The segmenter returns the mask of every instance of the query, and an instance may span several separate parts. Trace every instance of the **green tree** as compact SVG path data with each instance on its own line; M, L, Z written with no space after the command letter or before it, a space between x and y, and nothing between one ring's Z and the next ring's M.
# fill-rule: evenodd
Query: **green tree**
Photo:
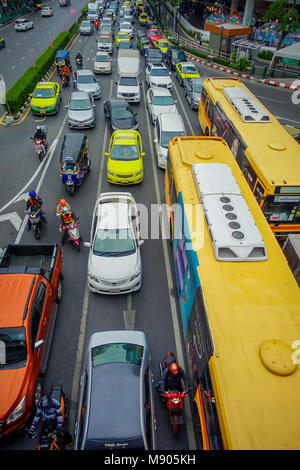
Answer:
M277 20L278 24L278 30L281 34L281 36L276 49L278 50L281 49L283 42L287 35L296 31L300 26L299 16L298 11L294 4L289 4L288 0L275 0L269 7L263 19L265 22ZM274 68L278 60L278 57L273 57L273 60L269 68Z

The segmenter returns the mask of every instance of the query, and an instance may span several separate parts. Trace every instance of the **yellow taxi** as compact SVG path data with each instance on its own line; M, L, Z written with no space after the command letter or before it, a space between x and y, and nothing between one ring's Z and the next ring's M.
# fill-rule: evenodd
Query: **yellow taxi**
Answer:
M116 47L119 47L119 45L121 41L125 41L130 42L130 38L129 33L125 32L118 32L118 34L116 36L116 41L115 39Z
M30 104L32 113L35 115L45 115L54 114L58 112L59 106L62 99L61 92L61 87L59 83L55 82L39 82L35 88L33 93L29 95L31 98Z
M185 78L200 78L200 75L194 63L190 62L181 62L177 64L176 63L175 75L179 82L181 86L183 86L183 82Z
M139 24L143 25L147 25L147 24L149 20L149 16L145 13L141 13L138 18Z
M163 56L166 56L168 50L169 44L167 40L165 39L158 39L153 41L153 45L157 48L161 50Z
M143 179L143 158L145 154L142 148L142 140L138 131L134 130L115 130L110 138L109 151L104 154L108 157L107 166L107 178L108 182L116 184L126 185L140 183Z

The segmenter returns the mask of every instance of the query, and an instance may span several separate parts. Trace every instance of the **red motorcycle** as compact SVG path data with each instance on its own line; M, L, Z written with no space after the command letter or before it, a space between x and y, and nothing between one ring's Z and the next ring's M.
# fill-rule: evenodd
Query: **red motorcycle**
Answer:
M79 231L78 224L74 221L66 225L60 230L65 230L66 232L66 237L72 244L75 247L80 251L80 242L82 238Z
M162 392L160 388L160 380L156 387L157 388L167 409L169 413L170 423L171 424L174 437L178 437L179 428L185 423L184 412L184 402L185 396L190 392L191 388L187 390L170 390ZM172 353L168 353L166 357L163 366L160 362L160 372L162 377L164 369L169 366L169 363L176 362L175 355Z
M61 76L62 84L63 87L65 87L69 85L70 77L68 74L64 74L64 72Z
M49 148L49 146L46 140L47 139L35 139L31 137L35 145L35 150L37 154L40 161L42 161L46 155Z

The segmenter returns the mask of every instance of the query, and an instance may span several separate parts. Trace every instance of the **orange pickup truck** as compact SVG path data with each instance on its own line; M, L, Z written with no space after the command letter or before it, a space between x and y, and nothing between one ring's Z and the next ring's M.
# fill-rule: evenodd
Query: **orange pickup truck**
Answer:
M8 245L4 250L0 259L0 436L7 434L25 424L33 412L42 392L41 376L46 370L58 307L62 294L62 283L63 277L61 272L62 260L61 248L57 245Z

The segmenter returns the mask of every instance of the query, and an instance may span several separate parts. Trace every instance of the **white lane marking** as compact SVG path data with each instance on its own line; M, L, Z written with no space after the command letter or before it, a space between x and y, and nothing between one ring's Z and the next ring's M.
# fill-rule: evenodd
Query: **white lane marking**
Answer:
M10 221L18 233L22 223L22 219L21 218L16 212L12 212L12 213L5 214L0 216L0 222L2 222L8 220Z
M54 153L60 137L65 125L67 118L67 112L66 115L63 121L58 133L56 137L52 143L49 150L47 159L44 159L42 163L46 161L45 167L42 173L35 191L39 194L42 185L47 172L49 166L53 158ZM24 218L16 239L14 244L19 244L25 230L28 218L28 214Z
M123 316L126 330L134 330L135 328L135 324L136 312L137 311L132 309L132 293L129 293L127 296L127 310L124 310L123 312Z
M291 122L298 125L300 129L300 122L298 121L291 120L291 119L279 116L275 116L276 118L276 119L280 120L284 120L290 122Z
M170 304L176 349L177 358L179 363L184 364L184 355L181 340L180 329L175 298L172 293L176 291L176 287L174 285L172 275L171 264L167 244L167 240L165 230L165 225L161 217L162 213L160 212L161 227L162 233L162 241L166 273L169 295ZM152 136L149 115L146 109L145 110L149 142L151 150L151 157L153 169L155 192L157 202L160 208L162 203L161 201L155 157L155 152L153 146L153 138ZM192 416L190 400L186 400L186 407L185 409L187 433L190 450L196 449L196 444L193 429ZM142 85L144 98L144 103L146 103L145 87L143 81Z

